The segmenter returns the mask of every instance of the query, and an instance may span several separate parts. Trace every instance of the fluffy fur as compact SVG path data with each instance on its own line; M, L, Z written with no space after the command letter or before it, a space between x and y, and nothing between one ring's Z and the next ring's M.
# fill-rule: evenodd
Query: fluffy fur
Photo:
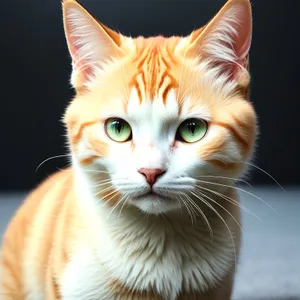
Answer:
M1 299L51 300L114 299L174 299L225 300L230 299L240 242L240 207L233 185L245 171L245 164L251 157L256 136L256 115L248 98L249 82L248 55L251 39L251 11L249 0L229 0L210 23L186 37L171 37L129 38L115 32L94 19L83 7L73 0L64 0L63 5L64 25L73 67L71 82L76 90L76 95L67 108L64 118L72 160L72 166L55 174L32 191L11 221L4 236L1 260L2 277L0 283ZM198 118L207 121L208 131L200 141L190 144L174 139L180 123L190 118ZM132 141L117 143L108 137L105 130L106 120L113 117L125 119L132 128ZM146 194L151 190L144 176L137 171L144 168L165 170L152 188L153 195Z

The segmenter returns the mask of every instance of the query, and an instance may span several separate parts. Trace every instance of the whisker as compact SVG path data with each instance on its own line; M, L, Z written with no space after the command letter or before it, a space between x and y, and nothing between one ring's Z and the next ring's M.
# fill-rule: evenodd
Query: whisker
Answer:
M126 184L127 180L126 178L115 178L113 179L109 178L105 178L105 179L98 181L96 185L93 186L93 188L95 188L106 184L111 183L118 181L119 185L120 184L125 181Z
M122 199L123 203L120 210L118 218L120 218L121 214L122 211L125 205L129 199L131 197L127 196L123 201Z
M80 156L90 155L90 152L86 151L87 152L77 153L73 153L57 155L49 157L42 161L37 167L35 171L36 173L42 165L49 161L54 159L68 157L72 157L74 155L79 158L80 158Z
M190 204L194 206L195 209L199 212L206 224L208 228L211 238L213 238L213 233L212 228L205 214L197 204L187 195L185 196L189 197L187 199L190 203ZM193 194L193 193L191 190L190 192Z
M232 204L243 210L251 215L257 219L261 221L261 219L253 213L247 208L240 203L236 201L228 196L225 195L221 193L207 188L199 185L196 185L196 187L214 194L222 198Z
M110 212L107 218L109 221L109 219L112 215L114 211L119 205L124 200L125 196L122 196L113 207Z
M262 172L274 181L282 190L282 191L286 192L285 190L280 184L273 176L263 169L254 164L250 163L251 162L239 161L235 161L227 157L226 158L232 163L240 163L248 165L253 167ZM225 162L220 159L216 159L220 161L221 161L221 162L226 164L226 162Z
M182 200L179 196L178 198L179 195L176 196L178 197L174 197L174 198L179 204L180 205L181 215L183 215L182 207L181 202Z
M225 208L219 203L215 200L208 196L204 193L203 194L199 188L197 190L201 195L202 196L209 200L210 201L211 201L221 208L222 209L229 214L238 226L243 234L244 234L244 232L241 226L241 225L233 215Z
M101 193L103 193L110 190L114 189L114 188L111 184L110 186L100 191L95 195L97 195Z
M104 180L97 183L97 184L91 187L95 188L107 185L112 183L112 182L109 178L108 180ZM98 191L100 192L104 192L104 190L100 190L102 191Z
M194 216L191 210L190 209L190 208L185 199L181 197L181 196L185 196L183 195L179 196L180 195L178 195L180 198L185 206L189 215L191 219L192 225L194 225L194 218L193 218Z
M117 192L118 191L114 191L102 198L98 199L97 203L98 203L102 202L100 201L106 198L106 196L110 196L108 200L107 198L103 204L106 205L108 203L116 196Z
M36 173L40 167L45 163L53 159L66 157L70 157L73 155L71 154L65 154L63 155L58 155L50 157L41 162L37 167L35 171Z
M259 197L254 194L243 189L235 186L232 186L218 183L205 181L201 180L197 180L197 181L208 184L220 186L231 188L238 190L254 197L255 198L259 200L272 210L279 216L280 216L276 210L266 202Z
M247 185L252 188L253 188L253 186L245 180L241 179L237 179L235 178L222 176L208 175L203 175L199 176L196 176L196 178L210 178L223 179L234 180L234 181L243 183Z
M106 195L102 197L99 197L101 198L97 201L100 202L102 200L103 200L111 195L115 193L116 194L119 192L117 190L113 190L113 191ZM96 196L98 195L102 192L104 191L101 191L97 193L94 195ZM112 186L111 189L113 188Z
M192 194L205 204L213 211L216 213L216 214L224 224L229 232L232 243L234 254L235 262L235 266L237 262L236 250L236 247L234 239L231 231L228 225L225 221L223 217L219 214L213 206L204 199L198 195L190 191Z
M111 174L109 172L105 171L98 170L84 169L84 172L89 172L93 173L94 171L95 174L100 173L107 174Z
M285 190L275 178L266 171L263 169L259 167L258 166L248 162L243 162L243 163L251 166L257 169L265 174L271 178L282 190L282 191L286 192Z

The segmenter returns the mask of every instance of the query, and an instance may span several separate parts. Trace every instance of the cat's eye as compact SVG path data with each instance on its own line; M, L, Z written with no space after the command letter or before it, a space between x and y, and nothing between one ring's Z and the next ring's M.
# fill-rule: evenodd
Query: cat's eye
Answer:
M114 141L119 142L125 142L129 141L132 137L132 131L130 126L125 120L118 118L111 118L106 121L105 125L105 129L108 136L108 137Z
M176 139L187 143L194 143L198 141L204 137L207 131L208 126L206 121L199 119L188 119L183 122L179 127L176 134Z

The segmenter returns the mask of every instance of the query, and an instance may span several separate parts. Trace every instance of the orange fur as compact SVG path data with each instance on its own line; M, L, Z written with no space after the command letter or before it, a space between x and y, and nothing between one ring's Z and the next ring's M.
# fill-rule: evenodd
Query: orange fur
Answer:
M88 76L93 71L80 60L74 68L75 76L73 81L77 94L66 110L64 119L67 129L71 152L78 160L79 167L86 171L91 182L96 179L107 180L101 187L90 186L91 192L98 199L113 207L117 206L122 196L115 187L110 188L108 171L87 173L97 168L97 160L107 157L114 146L104 133L105 118L100 118L99 112L113 111L118 115L127 112L130 99L130 91L136 91L139 105L159 99L166 108L168 104L168 97L173 90L178 106L178 119L184 114L184 107L189 98L190 103L188 110L192 112L203 106L210 112L209 129L206 137L195 146L195 151L202 161L209 163L220 172L231 172L237 178L244 168L243 162L250 158L256 137L256 119L254 110L249 100L249 78L246 67L237 72L235 79L237 83L231 91L216 90L209 79L205 79L205 70L199 70L198 66L200 61L208 56L199 45L204 43L212 30L210 25L193 32L188 38L178 37L158 37L129 39L116 33L97 21L98 28L112 52L112 59L105 61L102 66L104 70L97 81L86 84ZM95 242L87 221L93 216L86 216L78 202L84 196L78 193L78 181L75 168L71 167L53 175L30 193L9 224L3 239L0 267L2 294L0 299L42 299L37 297L30 298L29 294L45 295L45 300L62 299L62 278L66 268L75 253L78 243L95 247ZM234 270L233 264L228 273L220 284L205 291L191 291L184 284L176 299L228 300L231 294ZM132 289L116 278L108 278L113 295L119 299L164 299L155 286L149 290ZM236 206L228 204L224 199L218 199L219 205L212 204L216 211L225 218L235 235L236 254L239 250L239 231L236 224L230 221L219 207L223 205L239 222L239 210ZM224 152L229 145L236 150L235 155L239 160L222 161L217 155ZM248 0L230 0L220 14L233 5L242 5L250 7ZM120 150L120 155L126 152L135 151L136 143L132 140ZM72 0L65 0L63 4L65 8L78 8L79 4ZM174 141L172 145L172 151L179 147L191 147ZM77 53L69 39L70 52L75 57ZM72 30L65 16L65 26L67 33ZM238 204L237 196L230 191L228 195ZM213 217L209 217L213 227L217 224ZM218 15L210 24L217 22L222 15Z

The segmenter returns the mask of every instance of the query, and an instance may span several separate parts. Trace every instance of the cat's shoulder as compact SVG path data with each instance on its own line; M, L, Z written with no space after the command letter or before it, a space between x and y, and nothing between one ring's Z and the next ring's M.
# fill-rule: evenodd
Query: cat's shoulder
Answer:
M72 185L73 177L73 172L71 168L67 168L54 173L35 187L25 198L23 202L20 206L16 211L12 219L7 228L6 232L4 236L4 241L6 236L14 236L13 232L19 232L26 230L27 225L33 217L37 212L41 204L47 195L48 199L54 198L52 199L54 200L59 198L63 199L69 191Z

